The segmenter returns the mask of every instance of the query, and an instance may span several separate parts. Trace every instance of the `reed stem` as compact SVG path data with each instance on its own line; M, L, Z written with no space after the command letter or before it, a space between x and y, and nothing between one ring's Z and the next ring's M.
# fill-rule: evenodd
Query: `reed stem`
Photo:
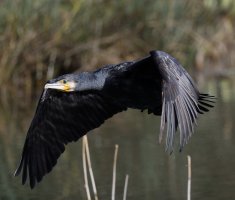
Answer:
M96 186L93 172L91 162L89 148L87 137L86 135L82 138L84 138L85 148L86 155L88 167L91 180L93 192L94 194L95 200L98 200L98 198Z
M115 194L116 180L116 166L117 162L118 148L119 147L116 143L115 148L114 157L113 168L113 172L112 187L112 193L111 200L115 200Z
M187 193L187 200L191 200L191 177L192 173L191 168L191 156L188 155L187 157L188 163L188 178Z
M86 146L85 141L85 137L84 135L82 142L82 154L83 166L84 176L84 180L85 184L84 185L87 196L87 200L91 200L90 192L88 182L87 168L86 161L86 153L85 144Z
M129 175L127 174L125 178L124 192L123 195L123 200L126 200L127 192L128 185Z

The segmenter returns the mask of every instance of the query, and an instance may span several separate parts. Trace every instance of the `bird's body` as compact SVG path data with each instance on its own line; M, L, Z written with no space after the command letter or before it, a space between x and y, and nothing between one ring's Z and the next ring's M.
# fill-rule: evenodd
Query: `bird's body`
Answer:
M108 74L105 80L106 80L104 84L103 91L104 94L111 97L116 101L121 104L126 106L127 108L131 108L143 110L148 109L153 109L161 107L161 85L160 74L154 66L147 62L149 58L146 58L146 60L144 59L145 64L148 63L146 68L141 62L136 64L132 63L123 63L119 65L113 66L108 69ZM133 69L128 68L132 64ZM100 72L99 69L95 74Z
M23 170L22 181L23 185L29 175L30 185L33 188L36 182L40 182L44 175L50 171L56 163L58 158L65 149L65 144L77 140L91 130L98 127L107 119L119 112L132 108L162 116L160 132L161 139L166 128L166 148L171 151L173 147L173 141L177 128L179 128L180 136L180 148L182 148L193 132L194 126L199 113L208 111L207 107L211 107L211 96L204 94L200 94L188 73L184 70L177 60L165 53L160 51L151 51L149 56L140 60L131 62L126 62L115 65L107 65L100 69L93 72L85 72L74 74L68 74L48 81L42 94L34 117L29 128L24 147L20 164L14 175L19 175Z

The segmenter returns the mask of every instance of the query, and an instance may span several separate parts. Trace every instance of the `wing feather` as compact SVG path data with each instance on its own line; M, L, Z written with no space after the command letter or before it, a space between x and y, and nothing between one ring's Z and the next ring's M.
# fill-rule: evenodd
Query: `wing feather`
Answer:
M44 91L37 108L36 113L33 119L30 127L28 131L20 163L15 173L16 177L23 169L22 184L24 184L29 176L30 187L33 188L37 182L40 182L45 174L51 171L60 155L64 152L66 144L77 140L89 131L99 126L107 119L117 113L126 109L126 107L121 105L99 93L94 91L84 92L64 93L53 90Z
M180 137L180 151L183 147L187 142L194 131L194 127L196 124L196 120L198 117L198 113L204 114L202 113L209 111L208 107L214 107L211 104L214 97L206 94L200 94L197 88L189 74L188 74L176 59L164 52L158 51L150 52L159 70L162 77L163 82L162 87L162 108L160 132L160 141L162 138L166 128L166 150L173 151L173 144L177 127L179 127Z

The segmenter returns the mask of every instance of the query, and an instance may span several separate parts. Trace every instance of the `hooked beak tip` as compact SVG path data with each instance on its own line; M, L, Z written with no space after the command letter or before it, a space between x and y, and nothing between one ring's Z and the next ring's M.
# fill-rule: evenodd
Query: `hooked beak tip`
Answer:
M44 89L51 89L64 90L64 86L60 84L56 83L47 83L44 87Z
M74 85L68 84L70 83L64 84L63 84L56 82L58 83L47 83L44 87L44 89L54 89L63 91L67 92L74 91Z

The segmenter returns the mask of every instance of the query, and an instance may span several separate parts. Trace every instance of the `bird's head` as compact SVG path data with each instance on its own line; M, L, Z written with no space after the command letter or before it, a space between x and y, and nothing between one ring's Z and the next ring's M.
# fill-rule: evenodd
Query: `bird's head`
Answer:
M48 81L45 86L44 89L53 89L62 91L67 92L71 92L76 90L77 82L77 76L74 74L68 74L64 75L54 79Z

